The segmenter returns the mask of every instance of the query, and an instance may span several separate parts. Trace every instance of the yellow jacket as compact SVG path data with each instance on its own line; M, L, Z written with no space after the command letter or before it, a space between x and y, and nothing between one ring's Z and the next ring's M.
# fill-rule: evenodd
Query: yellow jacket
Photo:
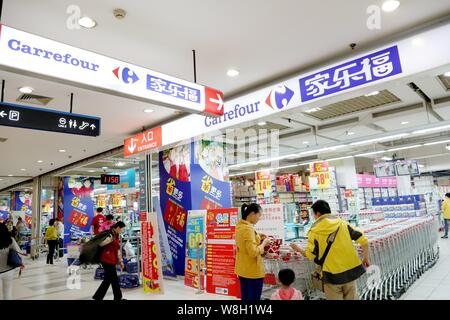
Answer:
M450 219L450 199L446 198L443 203L442 206L442 208L444 219Z
M47 240L56 240L58 239L57 232L56 228L53 226L49 226L46 231L44 239Z
M260 235L255 230L252 224L246 221L241 219L236 226L236 258L235 271L238 276L250 279L257 279L264 278L265 276L264 264L262 256L264 252L264 248L260 245L261 239Z
M308 233L308 243L306 251L307 258L316 262L322 258L326 248L328 236L338 230L334 241L331 246L322 268L322 275L324 283L338 284L342 284L350 282L360 277L365 271L354 246L352 240L361 245L367 244L368 240L361 232L347 222L330 214L326 214L321 216L313 225Z

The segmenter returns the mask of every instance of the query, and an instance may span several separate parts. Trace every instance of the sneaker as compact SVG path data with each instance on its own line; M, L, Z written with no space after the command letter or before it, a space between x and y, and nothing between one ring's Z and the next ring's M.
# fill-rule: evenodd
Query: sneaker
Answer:
M448 236L442 236L441 239L448 239Z

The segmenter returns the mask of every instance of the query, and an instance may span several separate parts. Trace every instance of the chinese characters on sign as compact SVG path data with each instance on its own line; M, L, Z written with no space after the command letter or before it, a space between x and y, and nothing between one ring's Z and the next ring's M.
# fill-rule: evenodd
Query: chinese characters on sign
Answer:
M326 189L330 187L330 172L328 162L324 161L325 162L318 162L311 164L310 165L310 180L311 188L314 189Z
M166 80L150 75L147 75L147 89L153 91L188 101L200 103L200 90L192 88Z
M256 190L258 194L262 194L266 192L270 192L272 189L272 183L271 179L270 170L265 170L267 171L258 171L255 173L256 181Z
M381 79L393 76L402 72L397 45L362 57L334 67L319 72L300 79L301 100L304 102L345 90Z
M205 175L202 179L202 185L201 190L205 193L209 195L220 202L222 195L222 191L217 188L213 185L213 180L211 176Z
M255 226L255 230L259 233L264 234L268 236L272 236L277 239L283 239L285 238L283 214L284 216L283 204L261 204L262 210L262 214L260 219Z
M149 213L149 220L141 223L142 247L142 258L143 280L143 287L145 292L162 292L162 273L160 267L161 263L160 259L161 255L159 245L159 240L158 227L155 213Z

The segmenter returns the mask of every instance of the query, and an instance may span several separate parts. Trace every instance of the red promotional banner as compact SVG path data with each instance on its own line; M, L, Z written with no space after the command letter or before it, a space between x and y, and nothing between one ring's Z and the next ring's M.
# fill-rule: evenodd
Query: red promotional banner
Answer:
M329 168L327 160L322 162L316 162L311 165L310 170L311 173L328 172L329 172Z
M206 291L209 293L239 297L239 288L238 279L235 273L235 237L236 225L238 221L238 208L230 208L228 209L216 209L208 210L207 215L207 246L206 250L207 254L206 260L207 270Z
M162 275L160 267L160 254L158 237L156 216L153 214L148 214L149 221L145 221L141 223L142 251L142 260L143 282L143 287L145 292L162 292Z
M162 145L162 131L161 127L157 127L159 128L154 128L138 134L132 137L128 138L124 141L124 157L126 157L158 148Z

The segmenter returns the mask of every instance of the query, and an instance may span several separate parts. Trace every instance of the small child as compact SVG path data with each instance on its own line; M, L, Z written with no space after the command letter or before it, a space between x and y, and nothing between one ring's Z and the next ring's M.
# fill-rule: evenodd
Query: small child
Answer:
M271 295L271 300L303 300L303 296L301 291L290 287L295 280L295 272L291 269L281 269L278 274L278 278L282 285L283 286Z

